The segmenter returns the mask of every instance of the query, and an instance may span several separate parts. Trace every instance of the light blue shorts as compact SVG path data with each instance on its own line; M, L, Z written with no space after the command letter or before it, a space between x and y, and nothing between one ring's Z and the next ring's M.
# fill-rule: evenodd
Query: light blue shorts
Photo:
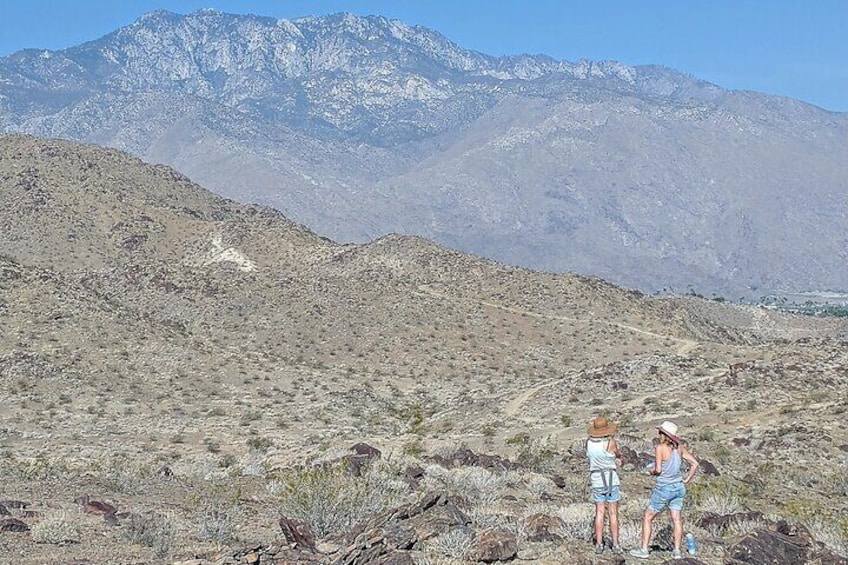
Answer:
M616 485L609 488L609 490L603 487L592 488L592 495L595 503L602 503L619 502L621 498L620 489L619 485Z
M669 510L682 510L686 489L682 482L665 485L656 485L653 490L647 507L652 511L660 514L667 506Z

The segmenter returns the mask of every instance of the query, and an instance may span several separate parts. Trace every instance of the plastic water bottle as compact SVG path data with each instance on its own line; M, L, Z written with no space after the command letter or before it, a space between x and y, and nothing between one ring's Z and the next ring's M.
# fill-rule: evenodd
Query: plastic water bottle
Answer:
M694 535L691 533L686 533L685 537L688 555L696 555L696 543Z

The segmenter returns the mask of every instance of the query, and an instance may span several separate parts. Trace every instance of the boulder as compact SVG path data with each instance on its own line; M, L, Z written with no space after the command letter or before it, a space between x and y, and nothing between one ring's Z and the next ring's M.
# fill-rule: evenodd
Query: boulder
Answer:
M713 463L706 459L699 459L699 472L700 472L708 476L720 476L720 473Z
M287 542L297 548L306 550L310 552L315 552L316 548L314 535L308 525L297 520L285 517L280 517L279 524L283 535Z
M7 517L0 519L0 532L26 532L30 529L28 525L20 520L15 518Z
M512 560L516 557L518 550L518 545L516 535L511 531L501 528L494 528L481 532L477 538L476 555L476 559L487 563Z
M796 536L791 536L765 528L760 528L746 535L730 547L728 553L732 563L747 563L761 565L778 565L794 563L800 564L807 563L811 547L807 539Z
M524 521L525 529L528 541L535 542L545 542L549 541L560 542L564 539L555 532L564 526L564 522L559 517L551 516L542 513L538 513L527 517Z
M381 451L365 443L360 442L354 445L350 449L350 454L345 457L349 470L352 475L357 477L362 476L364 470L373 461L381 457Z

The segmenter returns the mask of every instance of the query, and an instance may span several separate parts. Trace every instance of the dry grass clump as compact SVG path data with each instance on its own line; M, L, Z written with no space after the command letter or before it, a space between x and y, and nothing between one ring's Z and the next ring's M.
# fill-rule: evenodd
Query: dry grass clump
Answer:
M636 548L641 546L641 539L642 525L640 520L629 520L621 519L622 517L620 513L619 530L619 542L621 547L626 548Z
M748 487L737 483L724 477L718 477L710 479L704 479L694 484L690 489L690 496L696 510L703 512L709 512L721 515L734 514L745 510L745 501L749 496Z
M154 513L147 515L141 515L133 514L122 530L125 537L129 542L152 548L156 557L162 559L168 556L176 536L176 524L173 518L169 516Z
M848 557L848 524L844 520L840 523L832 519L826 520L821 517L817 517L809 521L805 524L813 535L815 539L836 553L844 557Z
M278 507L281 515L299 520L307 524L318 538L347 531L362 520L403 502L407 496L408 485L376 465L369 466L360 477L353 476L343 463L327 466L315 466L286 471L269 483L267 491L278 499Z
M455 469L446 469L438 464L426 466L425 473L426 477L436 482L450 491L464 496L474 502L481 504L491 504L500 499L501 489L507 485L507 475L503 473L497 473L481 467L463 467Z
M31 534L32 538L36 543L53 544L79 543L80 539L80 531L76 524L73 523L64 512L49 515L31 527Z
M594 514L594 510L593 506L586 504L574 503L561 506L556 510L555 515L560 518L563 522L556 533L566 539L589 540L592 536Z
M125 494L143 494L149 492L162 477L157 475L154 466L137 462L126 456L121 456L108 459L108 463L98 467L95 471L100 483L109 491Z
M512 532L516 537L519 543L526 539L525 523L509 509L501 504L490 504L471 508L467 513L473 524L481 531L489 529L503 529Z
M474 546L475 540L473 532L465 528L455 528L449 531L429 540L426 545L429 550L454 559L465 559L471 552Z
M712 527L709 530L711 534L717 537L734 537L743 536L748 534L763 526L764 522L762 520L752 519L739 519L728 522L725 527L721 528Z
M241 514L241 507L237 504L225 503L218 501L212 501L203 506L202 510L196 518L198 534L201 540L212 541L219 545L226 545L235 539L235 532L236 524Z
M741 512L745 509L743 504L739 497L731 493L723 492L710 492L700 497L696 505L698 510L702 512L709 512L724 516Z

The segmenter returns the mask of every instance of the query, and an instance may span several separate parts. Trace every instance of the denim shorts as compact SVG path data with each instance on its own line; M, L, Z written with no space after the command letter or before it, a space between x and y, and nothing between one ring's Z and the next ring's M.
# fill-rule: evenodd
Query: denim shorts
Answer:
M595 503L602 503L619 502L621 498L620 487L617 485L610 487L608 491L605 487L592 488L592 496Z
M653 512L660 513L667 507L671 510L682 510L686 489L682 482L665 485L656 485L653 490L647 507Z

